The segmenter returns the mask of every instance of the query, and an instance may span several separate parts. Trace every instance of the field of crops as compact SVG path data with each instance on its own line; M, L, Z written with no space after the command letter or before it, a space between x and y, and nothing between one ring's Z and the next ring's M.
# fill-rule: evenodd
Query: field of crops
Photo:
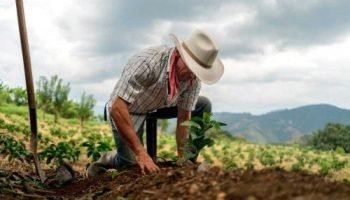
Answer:
M229 170L261 170L266 168L281 169L295 173L304 171L318 174L327 179L334 180L348 185L350 178L350 155L345 153L341 148L334 151L325 151L315 150L311 148L302 148L295 145L269 145L251 144L241 139L232 138L214 131L208 133L214 138L215 143L212 147L206 148L201 152L198 161L203 162ZM88 163L98 159L103 152L114 149L114 144L109 125L103 122L95 121L90 121L82 128L77 120L73 119L59 119L58 123L54 123L53 116L47 115L45 120L42 119L42 115L39 111L39 119L38 123L39 131L39 140L38 152L44 169L48 171L54 169L65 161L71 164L80 176L84 177L85 168ZM0 170L21 171L24 173L32 173L33 168L33 164L29 163L31 156L29 150L29 143L30 134L28 122L27 111L25 107L2 106L0 109L0 149L1 155ZM174 135L166 133L160 133L158 136L158 155L159 161L170 161L176 159L176 148Z

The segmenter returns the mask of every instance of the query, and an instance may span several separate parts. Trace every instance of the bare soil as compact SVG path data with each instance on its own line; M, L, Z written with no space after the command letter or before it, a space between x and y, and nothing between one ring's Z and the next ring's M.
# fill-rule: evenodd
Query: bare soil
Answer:
M99 199L103 200L114 199L199 199L203 200L208 199L215 199L219 200L224 199L251 200L329 200L350 200L350 185L338 182L332 182L319 175L311 174L304 172L290 172L280 169L266 169L258 171L252 170L226 170L216 167L205 168L199 171L198 164L180 167L169 163L164 163L160 165L162 169L159 173L144 175L141 174L140 170L136 167L120 172L114 177L110 173L106 173L100 176L92 178L77 177L74 182L68 184L58 189L49 189L54 194L42 194L41 196L47 199ZM6 193L0 193L0 199L17 199L18 195ZM21 199L34 199L29 197L21 197Z

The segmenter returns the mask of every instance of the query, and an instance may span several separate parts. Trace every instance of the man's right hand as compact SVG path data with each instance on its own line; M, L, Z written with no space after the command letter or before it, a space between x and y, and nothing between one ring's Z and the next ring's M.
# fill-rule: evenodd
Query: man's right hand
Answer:
M141 169L142 174L145 174L145 170L150 173L152 173L156 172L160 170L158 166L154 163L150 156L148 155L146 151L141 151L141 152L136 155L135 154L136 160Z

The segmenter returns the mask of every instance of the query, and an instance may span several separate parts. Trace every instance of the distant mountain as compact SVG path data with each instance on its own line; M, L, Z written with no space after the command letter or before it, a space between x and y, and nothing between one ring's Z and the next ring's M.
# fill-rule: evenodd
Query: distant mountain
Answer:
M301 137L302 136L322 128L328 123L332 122L335 123L350 124L350 110L339 108L331 105L323 104L311 105L290 109L280 110L261 115L252 115L248 113L214 113L213 119L226 123L228 125L223 128L235 136L240 136L252 142L263 143L283 143L291 141Z

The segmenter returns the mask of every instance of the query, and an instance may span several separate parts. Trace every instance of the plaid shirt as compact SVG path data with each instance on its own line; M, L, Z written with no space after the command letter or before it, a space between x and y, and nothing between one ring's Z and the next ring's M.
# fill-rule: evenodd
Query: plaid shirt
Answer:
M190 111L194 109L197 101L201 85L199 80L197 79L191 83L190 81L182 81L179 83L177 95L170 100L168 88L169 81L170 57L174 49L166 46L160 46L146 49L133 56L126 65L119 80L116 85L112 93L108 102L108 110L110 111L113 103L117 96L118 96L131 104L128 107L135 130L136 132L144 121L147 113L152 112L160 108L177 106L185 110Z

